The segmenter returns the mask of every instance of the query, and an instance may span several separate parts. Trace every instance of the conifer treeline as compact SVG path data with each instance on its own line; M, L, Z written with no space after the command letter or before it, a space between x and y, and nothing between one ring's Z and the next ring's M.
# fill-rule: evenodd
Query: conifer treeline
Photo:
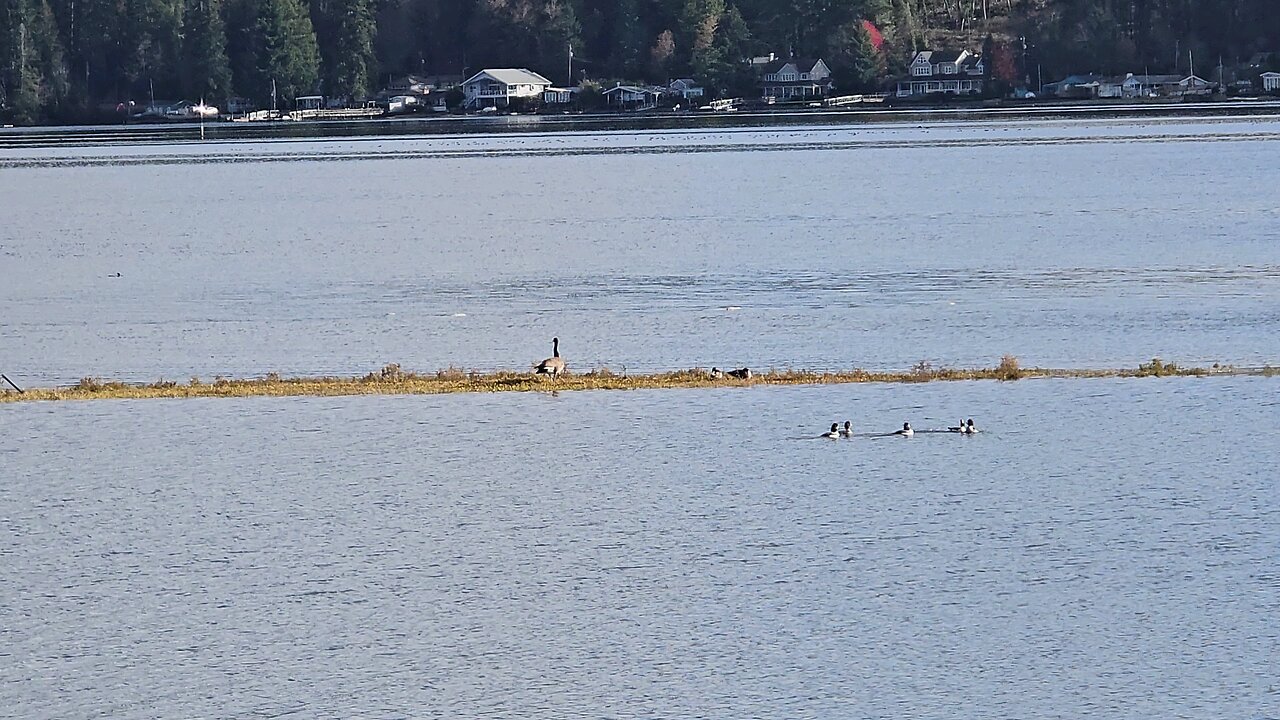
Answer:
M101 104L158 97L224 102L231 94L266 102L273 82L281 98L319 91L330 96L360 97L382 85L390 73L461 73L486 66L526 66L558 82L567 82L567 47L575 47L575 83L584 77L662 80L691 73L718 90L740 89L752 83L741 58L771 52L824 57L845 87L873 84L886 71L899 69L909 50L929 44L979 44L988 32L1027 37L1047 73L1185 70L1188 54L1195 52L1207 67L1280 48L1280 4L1275 0L0 0L0 118L21 122L77 118ZM872 20L886 38L885 52L874 53L863 20Z

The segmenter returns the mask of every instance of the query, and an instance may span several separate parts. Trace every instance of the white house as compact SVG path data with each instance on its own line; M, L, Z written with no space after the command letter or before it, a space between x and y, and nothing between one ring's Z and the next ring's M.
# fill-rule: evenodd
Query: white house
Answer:
M576 100L580 89L576 87L572 88L548 87L543 93L543 103L546 105L570 105Z
M985 87L986 67L982 57L967 50L955 51L921 51L916 53L909 66L910 76L898 80L896 95L903 98L937 95L980 95Z
M651 109L657 106L661 93L656 90L634 86L619 85L602 92L609 106L616 109L635 110Z
M540 99L547 88L551 87L552 83L542 76L526 69L503 68L505 69L486 69L474 75L463 83L463 90L465 98L464 106L469 109L481 109L487 107L506 108L514 99Z
M686 79L676 79L671 82L668 87L668 92L672 95L678 96L684 99L700 98L704 96L705 92L704 88L692 79L684 78Z
M793 58L784 60L775 60L766 64L761 67L761 77L762 97L778 100L799 100L824 97L834 88L830 70L823 60Z
M1276 72L1266 72L1261 74L1262 87L1265 92L1271 92L1280 91L1280 73Z

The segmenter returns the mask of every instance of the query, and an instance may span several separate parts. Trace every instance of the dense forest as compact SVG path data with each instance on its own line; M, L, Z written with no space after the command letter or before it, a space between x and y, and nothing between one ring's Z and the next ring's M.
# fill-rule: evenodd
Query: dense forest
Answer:
M384 85L390 74L461 74L487 66L524 66L566 83L568 48L574 48L574 84L590 78L660 81L691 74L722 93L742 89L754 81L742 58L773 52L825 58L843 87L874 85L887 74L900 71L912 48L980 46L990 36L1016 43L1019 59L1030 52L1046 78L1068 72L1186 71L1189 57L1204 58L1204 67L1242 62L1259 52L1280 50L1280 3L1276 0L0 0L0 116L10 122L75 120L131 99L143 103L150 97L204 99L216 104L238 95L265 103L273 88L284 99L319 91L331 97L360 98ZM885 40L878 50L864 21L869 20Z

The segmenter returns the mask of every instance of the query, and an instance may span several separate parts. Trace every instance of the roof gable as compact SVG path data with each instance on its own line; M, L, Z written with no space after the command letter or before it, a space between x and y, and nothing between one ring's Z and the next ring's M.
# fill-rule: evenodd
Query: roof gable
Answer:
M607 94L620 91L629 92L636 94L659 94L656 91L636 86L623 85L619 85L605 90L602 94Z
M506 85L522 84L551 85L550 81L538 74L523 68L500 68L498 69L485 69L466 80L466 84L488 78Z
M777 74L783 72L790 65L796 73L810 73L821 64L825 68L825 63L820 59L793 58L784 60L776 60L763 67L764 74Z

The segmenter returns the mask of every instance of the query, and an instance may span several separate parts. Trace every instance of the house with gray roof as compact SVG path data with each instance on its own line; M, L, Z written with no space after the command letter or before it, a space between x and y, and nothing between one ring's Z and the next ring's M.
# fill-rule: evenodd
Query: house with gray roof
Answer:
M1126 75L1103 79L1099 82L1097 98L1110 98L1177 97L1208 94L1212 92L1213 84L1197 76L1135 74L1127 73Z
M909 77L902 78L897 81L896 96L900 98L917 98L933 95L977 95L983 92L988 72L984 60L979 54L971 53L968 49L956 51L945 50L917 52L909 65Z
M538 74L526 69L504 68L483 70L465 81L462 86L465 98L464 105L466 109L477 110L489 107L501 109L508 107L515 99L530 99L535 102L539 101L546 90L552 86L551 81Z
M602 92L610 108L622 110L645 110L657 107L662 94L662 90L653 88L619 84Z
M760 66L762 98L778 101L789 101L823 97L829 94L834 87L830 69L822 59L791 58L774 60Z

